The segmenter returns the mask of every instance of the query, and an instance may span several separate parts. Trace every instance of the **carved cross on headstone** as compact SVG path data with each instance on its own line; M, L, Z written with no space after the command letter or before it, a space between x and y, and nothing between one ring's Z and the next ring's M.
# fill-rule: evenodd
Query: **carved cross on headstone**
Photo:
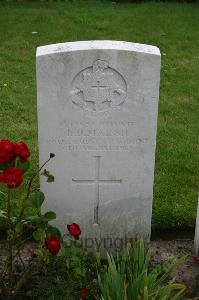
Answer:
M97 111L99 107L100 110L101 105L106 101L107 101L108 98L107 93L108 89L106 85L100 84L100 81L97 81L96 85L91 86L91 87L95 92L96 90L96 95L95 104Z
M95 197L94 216L94 224L97 225L99 224L99 212L100 194L100 185L103 184L120 184L122 183L122 179L114 179L110 180L106 179L100 179L100 162L101 156L95 156L95 178L93 179L76 179L72 178L72 180L74 183L81 184L95 184Z
M93 89L97 89L97 90L98 93L99 95L101 90L106 88L106 86L102 86L100 85L100 81L97 81L96 86L92 86Z

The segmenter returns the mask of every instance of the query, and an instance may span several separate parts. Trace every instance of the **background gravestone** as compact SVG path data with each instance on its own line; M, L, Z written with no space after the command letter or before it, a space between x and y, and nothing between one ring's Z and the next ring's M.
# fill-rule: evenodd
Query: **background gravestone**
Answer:
M47 167L55 177L55 183L48 184L41 177L41 189L46 195L46 209L54 210L57 214L56 224L65 232L67 224L75 222L79 224L82 230L82 238L87 247L95 246L99 248L112 248L124 242L128 238L133 238L141 234L146 240L150 238L156 135L156 128L158 108L160 65L160 53L157 47L126 42L110 41L85 41L50 45L37 48L37 82L38 104L39 147L40 165L46 160L50 152L54 152L56 156Z

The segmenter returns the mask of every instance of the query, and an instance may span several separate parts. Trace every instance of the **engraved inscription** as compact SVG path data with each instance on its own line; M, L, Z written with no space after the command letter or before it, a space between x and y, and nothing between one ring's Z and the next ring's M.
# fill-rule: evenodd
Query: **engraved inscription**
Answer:
M61 134L51 138L47 139L47 143L54 144L58 144L63 149L70 152L77 151L131 151L135 149L135 147L145 147L146 145L153 144L153 139L147 137L143 134L138 134L135 130L135 123L132 121L126 122L122 121L116 122L108 121L93 123L95 122L83 121L77 121L69 122L65 121L60 123L60 130Z
M109 67L109 63L103 60L96 60L93 64L93 66L85 69L78 74L73 80L71 93L73 105L80 107L85 110L98 112L106 110L115 107L119 109L125 100L127 92L126 82L119 72Z
M101 156L95 156L95 178L93 179L76 179L72 178L72 182L79 184L95 184L95 196L94 215L94 225L99 225L99 212L100 194L100 184L120 184L122 183L122 179L114 179L110 180L106 179L107 180L101 179L100 178L100 162Z

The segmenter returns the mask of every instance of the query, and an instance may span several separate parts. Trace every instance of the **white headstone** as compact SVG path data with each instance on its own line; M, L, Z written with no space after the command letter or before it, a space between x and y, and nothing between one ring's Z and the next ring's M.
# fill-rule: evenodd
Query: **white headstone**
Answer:
M160 53L158 48L154 46L115 41L83 41L44 46L37 49L37 82L38 104L39 145L40 165L46 160L50 152L55 153L55 157L48 166L48 170L55 176L55 183L49 184L41 177L41 190L45 193L47 200L45 209L54 210L57 214L57 225L66 233L66 225L74 222L79 224L82 230L82 238L87 248L93 246L101 249L119 247L129 238L133 238L141 235L146 239L150 238L156 137L156 128L158 109L160 66Z

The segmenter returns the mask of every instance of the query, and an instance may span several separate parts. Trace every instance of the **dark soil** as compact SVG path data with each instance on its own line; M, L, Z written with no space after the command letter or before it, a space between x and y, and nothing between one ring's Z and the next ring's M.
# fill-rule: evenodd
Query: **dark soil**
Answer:
M152 264L155 265L161 263L166 260L174 257L175 256L187 256L186 259L182 262L173 275L176 276L176 281L184 284L187 286L187 290L186 299L190 299L199 300L199 262L194 262L193 258L194 254L194 247L193 240L187 239L180 239L176 240L168 240L170 241L162 240L151 241L151 247L153 255L152 256Z
M199 300L199 262L194 262L193 257L194 255L193 250L194 248L192 239L178 239L176 240L156 240L151 242L152 258L152 266L162 263L166 260L172 258L176 256L186 256L185 260L183 261L173 274L176 278L177 282L185 284L187 287L187 291L185 299ZM28 243L24 250L23 249L22 258L26 263L30 258L33 251L34 251L35 245L34 243ZM15 266L15 270L19 269L20 274L20 261L16 259ZM0 270L1 268L3 258L0 256ZM2 241L1 246L2 248Z

